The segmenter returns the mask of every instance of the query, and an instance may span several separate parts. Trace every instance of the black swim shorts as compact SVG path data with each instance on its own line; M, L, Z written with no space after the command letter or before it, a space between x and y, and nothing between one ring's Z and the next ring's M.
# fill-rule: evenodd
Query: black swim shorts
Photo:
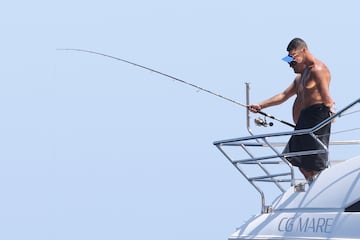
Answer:
M295 130L306 129L312 128L330 116L330 109L323 104L316 104L302 110L299 117ZM326 168L328 164L328 152L323 153L307 155L291 157L287 158L292 165L302 168L308 171L318 171L322 170ZM292 136L288 142L289 152L296 152L314 150L323 150L324 148L312 136L306 134L302 135ZM315 132L315 134L322 143L328 148L331 129L331 123L330 123Z

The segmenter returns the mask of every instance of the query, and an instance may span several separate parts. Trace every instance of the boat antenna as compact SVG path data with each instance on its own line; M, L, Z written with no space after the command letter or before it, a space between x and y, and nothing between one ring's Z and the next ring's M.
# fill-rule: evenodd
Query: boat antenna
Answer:
M59 48L56 50L65 51L73 51L84 52L92 54L98 55L109 58L124 62L150 71L159 74L177 81L197 89L201 91L205 92L223 99L224 100L231 102L239 106L245 107L248 108L248 105L243 104L239 102L224 96L196 85L183 80L165 73L159 71L139 64L120 58L110 55L94 51L82 49L72 48ZM291 127L295 127L295 125L275 117L262 111L260 111L256 113L258 113L287 125Z

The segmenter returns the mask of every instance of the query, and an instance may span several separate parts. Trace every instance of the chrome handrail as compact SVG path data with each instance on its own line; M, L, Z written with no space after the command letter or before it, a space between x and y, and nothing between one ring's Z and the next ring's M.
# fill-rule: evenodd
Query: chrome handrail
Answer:
M342 114L360 102L360 98L359 98L338 112L334 114L312 128L291 131L254 135L217 141L213 143L220 151L235 167L261 195L261 212L263 213L268 212L271 207L267 206L266 207L265 194L258 182L272 182L278 190L283 193L287 190L279 183L290 182L291 186L295 186L297 179L295 179L294 168L286 158L286 157L299 156L322 153L328 153L327 147L316 137L315 132L330 123L336 118L341 118ZM279 146L279 143L271 143L269 139L280 137L290 137L296 135L309 135L313 137L322 148L323 149L286 153L280 152L275 148ZM263 174L261 175L253 177L248 175L242 167L245 164L253 164L259 167ZM246 158L238 159L233 158L225 149L227 147L240 147L247 156ZM277 173L271 173L265 166L269 164L278 164L283 163L288 167L285 172ZM273 154L257 157L249 149L255 147L267 147ZM360 144L360 140L350 140L348 141L338 141L337 144ZM288 176L290 178L279 178Z

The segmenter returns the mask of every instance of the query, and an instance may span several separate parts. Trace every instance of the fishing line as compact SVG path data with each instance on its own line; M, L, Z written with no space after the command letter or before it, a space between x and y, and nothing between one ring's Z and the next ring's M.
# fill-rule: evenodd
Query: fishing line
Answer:
M202 91L210 94L217 97L243 107L248 108L248 105L246 105L234 100L219 94L196 85L183 80L165 73L159 71L139 64L120 58L106 54L89 50L73 48L60 48L56 50L65 51L75 51L88 53L98 55L109 58L124 62L150 71L161 75L172 79L192 87L197 89L198 91ZM261 111L258 112L258 113L275 120L287 125L291 127L295 127L296 126L292 124L283 120L277 118L271 115Z

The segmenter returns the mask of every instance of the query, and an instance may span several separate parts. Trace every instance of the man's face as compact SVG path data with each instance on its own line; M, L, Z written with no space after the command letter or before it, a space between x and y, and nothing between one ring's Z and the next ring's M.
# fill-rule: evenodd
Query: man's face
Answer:
M294 60L295 61L298 63L302 63L304 58L304 54L305 48L301 48L303 49L298 49L290 50L289 52L289 56L291 56Z

